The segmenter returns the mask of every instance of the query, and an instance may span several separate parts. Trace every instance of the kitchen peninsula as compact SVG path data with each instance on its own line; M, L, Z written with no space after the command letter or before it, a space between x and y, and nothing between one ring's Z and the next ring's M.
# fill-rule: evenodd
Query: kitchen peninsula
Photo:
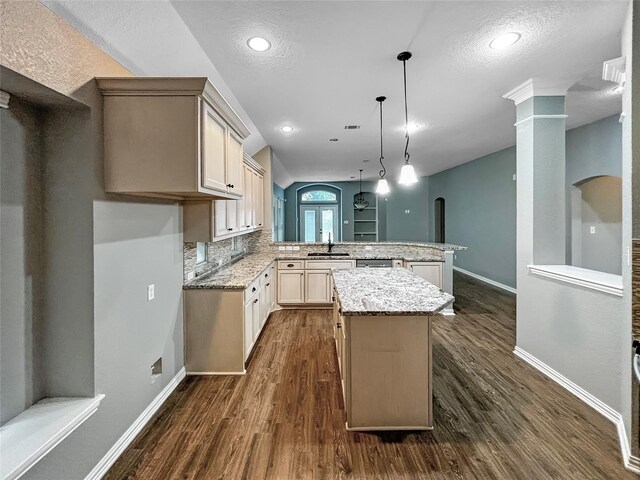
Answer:
M271 232L257 232L249 235L262 236L248 243L248 253L232 262L230 252L223 267L217 267L218 257L202 266L195 263L195 244L185 244L185 361L188 374L245 374L251 352L271 312L281 308L331 308L333 285L331 271L335 268L351 268L365 260L389 260L396 270L412 273L411 278L421 277L418 286L427 286L452 294L453 290L452 270L453 252L466 247L446 244L395 242L375 243L371 245L344 242L336 244L331 253L327 252L327 244L273 243L262 241ZM453 314L452 301L446 302L441 314ZM189 280L196 271L199 275Z
M432 378L431 323L433 315L455 300L452 296L405 269L391 268L350 268L333 270L334 292L334 331L342 389L347 417L347 430L424 430L433 428L432 401Z

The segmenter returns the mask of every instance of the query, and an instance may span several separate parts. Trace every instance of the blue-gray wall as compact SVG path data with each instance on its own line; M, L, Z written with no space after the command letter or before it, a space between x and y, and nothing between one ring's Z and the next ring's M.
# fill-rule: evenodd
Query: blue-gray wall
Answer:
M430 239L435 238L433 207L436 199L440 197L445 198L445 242L468 246L468 251L456 253L455 265L463 269L512 287L516 286L516 183L512 177L516 172L516 147L510 147L454 168L441 172L430 177L429 202L429 223Z
M285 190L277 184L275 183L273 183L273 194L280 198L284 199L285 197Z

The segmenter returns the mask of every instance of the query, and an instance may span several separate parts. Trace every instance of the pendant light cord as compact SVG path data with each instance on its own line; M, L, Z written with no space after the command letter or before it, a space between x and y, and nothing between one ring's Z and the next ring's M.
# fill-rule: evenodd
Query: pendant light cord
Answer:
M383 162L384 159L383 154L383 100L378 100L380 105L380 157L379 161L382 168L379 173L380 177L384 178L386 174L386 169Z
M406 67L406 60L403 60L404 84L404 95L405 117L405 134L406 142L404 155L405 159L405 164L408 164L409 162L410 155L408 151L410 137L409 133L408 122L407 90Z

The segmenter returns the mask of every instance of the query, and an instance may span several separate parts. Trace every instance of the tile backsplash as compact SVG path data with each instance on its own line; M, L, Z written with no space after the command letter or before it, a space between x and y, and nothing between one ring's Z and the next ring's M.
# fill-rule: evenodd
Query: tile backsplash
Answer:
M235 256L245 253L254 253L268 248L272 241L271 229L263 229L254 232L232 238L210 243L206 243L207 251L207 261L200 264L196 264L197 252L197 244L194 242L184 242L184 268L183 272L184 282L186 282L189 274L193 272L197 276L206 274L219 267L230 263ZM237 249L233 249L234 239L236 248Z

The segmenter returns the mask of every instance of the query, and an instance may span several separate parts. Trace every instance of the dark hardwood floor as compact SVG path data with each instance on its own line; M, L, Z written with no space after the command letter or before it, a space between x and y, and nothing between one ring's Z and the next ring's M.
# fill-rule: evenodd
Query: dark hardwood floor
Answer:
M340 479L637 479L623 468L614 426L572 395L512 354L515 338L515 296L456 273L456 317L435 319L433 356L435 429L431 432L354 433L344 430L345 415L338 381L330 311L316 310L274 312L260 339L246 376L190 377L185 380L107 474L106 479Z

